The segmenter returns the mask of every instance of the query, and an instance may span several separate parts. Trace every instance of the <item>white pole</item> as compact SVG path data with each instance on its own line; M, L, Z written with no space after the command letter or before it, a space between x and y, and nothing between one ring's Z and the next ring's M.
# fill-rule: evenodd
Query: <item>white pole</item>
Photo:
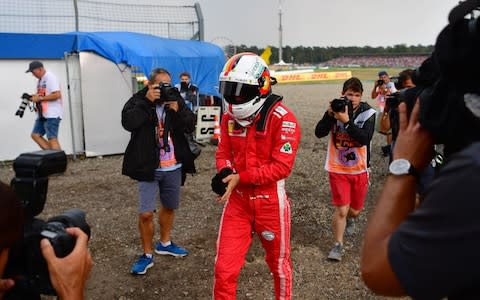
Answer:
M70 54L66 52L64 52L65 63L66 69L68 98L69 108L70 120L71 136L72 140L73 160L76 160L76 146L75 141L74 124L74 120L72 104L71 96L70 81L70 75L68 63Z
M283 62L282 55L282 47L283 49L282 41L282 37L283 33L282 32L282 11L281 0L279 0L279 63L281 63Z

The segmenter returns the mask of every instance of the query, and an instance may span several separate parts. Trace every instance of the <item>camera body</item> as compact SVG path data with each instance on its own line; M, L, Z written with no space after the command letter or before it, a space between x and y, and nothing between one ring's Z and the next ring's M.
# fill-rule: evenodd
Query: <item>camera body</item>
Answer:
M159 89L161 94L159 99L157 99L157 102L162 103L166 101L178 101L181 97L180 93L177 89L177 88L173 86L169 83L162 83L155 89Z
M387 95L386 98L386 103L385 101L386 106L390 108L391 109L396 109L399 105L402 100L401 97L401 92L395 92L395 93Z
M13 164L16 176L11 180L11 186L22 206L24 219L23 224L23 238L11 247L5 273L5 277L15 279L15 287L7 294L5 299L40 299L40 294L51 295L57 295L49 279L48 267L40 248L41 239L46 238L50 241L57 257L64 257L71 253L75 245L75 239L64 230L70 227L79 227L90 237L90 228L85 219L85 212L78 209L71 209L60 215L51 218L46 221L34 217L42 212L45 204L48 187L48 175L64 172L66 168L67 160L64 152L55 150L44 150L22 154L17 157Z
M330 104L331 107L333 112L345 112L346 107L348 106L350 114L351 113L353 112L353 107L352 103L349 99L345 97L340 97L342 98L334 99L332 100Z
M380 86L384 84L384 81L382 79L378 79L380 80L377 80L377 86Z

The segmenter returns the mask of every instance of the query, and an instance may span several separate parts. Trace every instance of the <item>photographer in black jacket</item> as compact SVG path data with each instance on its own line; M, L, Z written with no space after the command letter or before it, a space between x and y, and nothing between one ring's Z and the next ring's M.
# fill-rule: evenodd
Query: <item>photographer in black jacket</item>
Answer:
M145 274L148 268L153 267L153 251L161 255L184 256L188 254L187 250L176 245L170 240L170 234L173 224L175 209L179 208L180 196L180 186L184 184L186 173L195 173L194 158L184 134L193 132L195 125L195 116L185 104L177 89L171 86L171 77L168 71L162 68L158 68L153 70L149 78L149 85L131 97L125 105L122 111L122 124L125 129L131 132L131 138L125 152L122 173L138 181L139 195L139 228L142 241L144 254L136 261L131 270L131 274ZM159 211L160 239L154 247L152 241L154 234L153 214L156 209L156 197L159 192L162 206Z

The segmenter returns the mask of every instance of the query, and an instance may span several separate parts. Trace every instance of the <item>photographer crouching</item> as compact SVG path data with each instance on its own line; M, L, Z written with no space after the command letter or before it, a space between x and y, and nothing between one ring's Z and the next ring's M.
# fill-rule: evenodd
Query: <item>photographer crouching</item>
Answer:
M68 255L62 258L57 257L49 240L45 238L41 240L40 245L41 252L47 263L50 280L52 285L60 299L83 299L85 285L92 267L92 259L87 246L88 240L88 236L80 228L67 228L66 232L75 238L76 242L73 251ZM2 182L0 182L0 291L0 299L19 299L9 293L16 288L17 278L4 277L6 268L10 258L14 255L13 250L15 245L22 239L24 220L24 215L21 203L11 188ZM23 289L19 285L18 289Z
M391 174L387 179L378 200L377 206L369 221L364 240L361 263L362 278L368 287L377 294L388 296L399 296L408 295L416 299L477 299L480 292L480 261L478 257L480 230L478 187L480 183L480 76L478 72L480 68L480 23L478 18L464 19L465 15L478 6L478 1L470 0L461 3L451 11L449 18L450 23L439 35L431 58L439 73L433 84L418 92L413 102L399 104L400 128L389 170ZM427 189L420 205L415 210L415 198L418 175L432 160L434 144L444 144L446 162Z

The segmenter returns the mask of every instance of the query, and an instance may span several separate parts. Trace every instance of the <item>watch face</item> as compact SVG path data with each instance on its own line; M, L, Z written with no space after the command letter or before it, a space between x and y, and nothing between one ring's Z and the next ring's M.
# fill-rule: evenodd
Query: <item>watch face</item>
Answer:
M389 169L390 172L395 175L402 175L409 174L409 170L411 165L409 161L405 159L396 159L390 164Z

